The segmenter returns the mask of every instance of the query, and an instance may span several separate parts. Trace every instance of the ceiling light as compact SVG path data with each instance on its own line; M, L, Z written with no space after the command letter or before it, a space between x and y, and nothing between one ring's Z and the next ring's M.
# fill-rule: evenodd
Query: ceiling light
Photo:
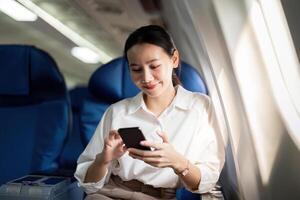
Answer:
M75 47L73 48L72 48L71 52L73 56L85 63L91 64L95 64L99 62L100 60L100 58L98 54L88 48L84 47Z
M0 3L0 10L4 13L12 18L17 21L34 21L37 19L37 15L33 13L29 10L17 2L13 0L1 0Z
M97 54L99 57L99 61L97 62L106 63L108 62L113 58L107 54L104 50L100 49L89 41L84 38L79 34L71 29L67 26L57 19L29 0L18 0L19 4L20 3L35 13L46 22L72 41L77 45L82 47L86 47Z

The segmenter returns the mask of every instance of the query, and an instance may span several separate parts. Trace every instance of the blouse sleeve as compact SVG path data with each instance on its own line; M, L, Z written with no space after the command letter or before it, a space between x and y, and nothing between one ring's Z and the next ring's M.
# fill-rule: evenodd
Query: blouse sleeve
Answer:
M92 138L87 146L83 152L79 157L77 161L77 166L76 171L74 176L78 181L79 186L83 188L87 194L96 192L97 191L103 187L110 174L110 170L106 172L105 176L100 180L97 182L84 183L84 181L87 171L90 166L94 161L96 157L96 155L102 152L104 144L104 139L109 132L111 128L112 117L112 113L111 108L107 109L98 125Z
M197 190L191 192L201 193L205 193L213 189L219 178L219 176L223 167L224 163L225 154L223 140L221 134L217 125L216 118L213 107L211 101L209 97L207 97L207 103L203 111L201 119L201 125L198 132L197 137L194 141L197 148L198 154L196 158L193 163L200 169L201 177L200 183ZM201 141L201 147L199 147L199 141ZM197 147L196 142L198 145Z

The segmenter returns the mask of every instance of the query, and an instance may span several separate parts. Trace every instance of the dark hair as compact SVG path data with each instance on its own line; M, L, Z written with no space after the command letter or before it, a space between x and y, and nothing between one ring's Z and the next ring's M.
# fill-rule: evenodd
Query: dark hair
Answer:
M128 62L127 52L133 45L145 43L153 44L162 48L170 57L173 56L176 49L176 47L171 37L165 29L159 26L155 25L149 25L147 26L143 26L139 28L130 34L126 41L124 49L124 56L127 62ZM180 71L180 64L178 67L173 70L172 77L172 81L174 86L181 84L181 83L176 73Z

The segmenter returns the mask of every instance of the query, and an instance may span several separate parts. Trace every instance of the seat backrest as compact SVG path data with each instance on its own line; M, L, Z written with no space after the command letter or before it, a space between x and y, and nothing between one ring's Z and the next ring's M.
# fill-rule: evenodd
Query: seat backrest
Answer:
M0 144L0 169L1 173L0 180L0 184L12 179L22 176L35 171L48 170L54 170L58 168L58 159L67 136L70 124L70 108L68 96L64 79L55 62L47 53L32 46L20 45L0 45Z
M125 98L135 96L140 90L135 86L131 80L130 75L128 64L124 58L120 56L120 58L115 59L97 69L92 75L90 79L88 87L89 91L89 96L84 103L81 118L81 132L83 135L83 140L85 145L89 142L102 116L109 105ZM190 65L182 61L180 71L176 72L182 83L183 87L191 91L203 93L207 93L206 87L198 72Z

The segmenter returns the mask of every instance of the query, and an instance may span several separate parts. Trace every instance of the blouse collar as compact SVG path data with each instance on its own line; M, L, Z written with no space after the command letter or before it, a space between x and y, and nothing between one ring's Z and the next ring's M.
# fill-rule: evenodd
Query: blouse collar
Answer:
M193 94L192 92L188 91L185 89L180 85L179 85L174 88L177 90L176 95L171 104L172 106L177 107L181 109L186 110L190 109L192 96ZM140 92L138 94L129 101L128 114L130 114L134 113L141 108L146 110L146 106L143 98L143 94L144 93Z

